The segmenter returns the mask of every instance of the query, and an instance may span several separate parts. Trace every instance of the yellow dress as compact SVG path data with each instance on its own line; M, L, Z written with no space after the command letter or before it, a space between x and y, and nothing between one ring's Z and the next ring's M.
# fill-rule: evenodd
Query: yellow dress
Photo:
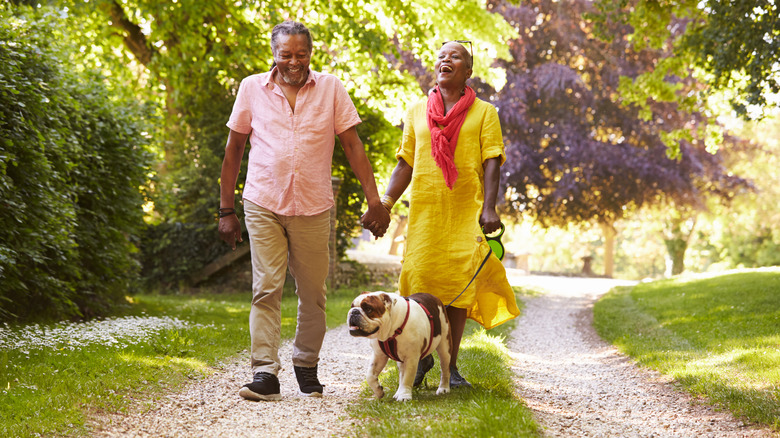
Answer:
M447 187L441 170L436 164L431 154L431 140L426 117L427 99L412 106L406 115L402 142L395 157L404 159L413 169L410 191L410 207L407 240L399 283L399 292L405 296L421 292L430 293L440 298L445 305L468 309L468 316L488 329L494 327L519 315L516 299L500 260L493 253L467 290L458 297L470 281L490 250L479 224L484 196L484 180L483 161L500 156L502 165L505 160L504 146L497 112L493 106L477 98L468 112L458 138L454 160L459 173L452 190Z

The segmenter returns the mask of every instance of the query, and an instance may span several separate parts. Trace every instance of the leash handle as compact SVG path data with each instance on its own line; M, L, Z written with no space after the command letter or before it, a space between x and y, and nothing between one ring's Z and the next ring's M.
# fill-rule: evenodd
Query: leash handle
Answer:
M444 307L446 308L450 307L468 288L472 283L483 267L489 258L492 252L492 248L489 247L489 250L486 256L483 260L480 266L464 289L448 304Z
M488 244L493 252L497 256L499 260L503 260L505 254L505 250L503 245L501 241L501 237L505 231L505 224L501 223L500 231L497 235L493 235L489 236L484 233L484 227L482 230L483 234L484 234Z

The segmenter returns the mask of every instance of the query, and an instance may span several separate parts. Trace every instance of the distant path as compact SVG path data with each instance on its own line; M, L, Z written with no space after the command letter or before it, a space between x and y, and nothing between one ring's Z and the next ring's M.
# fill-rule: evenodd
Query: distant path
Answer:
M689 395L677 390L657 373L636 366L625 356L598 337L592 326L592 305L598 297L621 282L611 280L557 277L520 276L510 275L512 285L533 285L549 291L544 296L525 298L526 308L508 342L514 362L513 368L519 395L533 411L546 436L557 437L772 437L768 430L748 427L727 413L699 403Z

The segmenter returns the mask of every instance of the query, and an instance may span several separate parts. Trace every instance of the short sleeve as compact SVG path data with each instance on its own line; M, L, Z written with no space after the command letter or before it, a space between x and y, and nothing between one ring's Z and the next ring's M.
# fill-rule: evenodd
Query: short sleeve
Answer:
M414 126L414 105L406 114L403 121L403 131L402 140L400 145L396 152L396 159L403 159L410 167L414 167L414 161L416 141Z
M340 80L336 79L334 82L334 132L337 136L350 128L361 123L361 120L355 107L346 89Z
M488 104L481 133L480 140L482 159L483 163L489 159L497 157L501 157L501 166L506 160L505 152L499 117L494 106Z
M232 130L242 134L249 134L252 130L251 124L252 120L251 101L250 91L248 91L249 85L249 80L246 78L241 81L235 102L229 120L226 125Z

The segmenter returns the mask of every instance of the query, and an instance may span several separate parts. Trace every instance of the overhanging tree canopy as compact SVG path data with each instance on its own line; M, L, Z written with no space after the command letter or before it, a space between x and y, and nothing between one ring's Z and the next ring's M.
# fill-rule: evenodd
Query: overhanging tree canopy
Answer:
M268 70L272 61L269 35L274 25L289 18L304 22L312 31L314 42L313 68L333 73L342 79L359 108L364 122L357 128L377 169L390 164L400 134L393 124L399 122L404 109L421 95L414 78L398 68L397 57L402 50L429 64L443 40L470 38L486 49L474 54L478 62L477 72L488 81L499 85L502 75L491 67L491 59L508 54L502 42L515 33L500 17L486 11L480 1L442 2L367 1L353 0L335 2L322 0L254 2L213 1L207 2L178 2L143 0L61 0L53 3L68 7L72 36L81 42L83 52L78 61L99 63L116 74L135 79L136 88L160 104L165 122L156 134L164 153L163 176L157 184L157 209L164 221L203 224L199 247L210 249L196 252L190 260L212 258L223 249L213 236L213 213L218 197L218 177L226 136L226 122L240 79L250 74ZM356 230L361 207L358 185L343 156L337 152L333 173L345 179L340 198L339 228L340 246L342 250Z
M610 39L610 22L630 26L630 31L624 36L630 39L630 47L641 50L647 47L664 51L665 61L657 63L653 70L624 88L625 92L640 91L659 101L675 101L689 105L703 102L711 91L724 92L739 115L754 118L764 117L766 108L780 107L780 6L773 0L597 0L595 4L599 12L592 15L604 26L599 34ZM681 68L697 68L697 79L710 87L694 91L695 97L683 94L669 95L674 83L666 80L668 74L677 75Z

